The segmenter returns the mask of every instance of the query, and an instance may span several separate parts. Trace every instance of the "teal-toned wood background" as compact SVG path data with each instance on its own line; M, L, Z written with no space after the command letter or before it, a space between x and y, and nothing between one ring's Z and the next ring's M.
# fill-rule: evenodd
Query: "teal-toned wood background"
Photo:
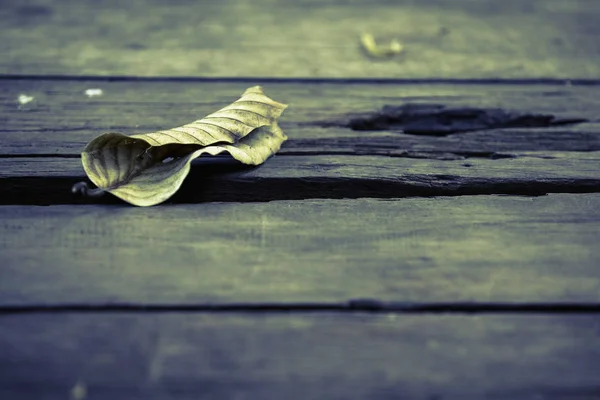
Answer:
M600 100L599 2L594 0L252 1L149 1L0 0L0 399L178 399L511 399L600 399ZM178 194L161 206L138 209L110 196L90 200L70 193L72 184L85 179L79 156L87 141L104 132L145 133L188 123L234 101L246 87L259 84L272 98L290 105L280 122L289 139L279 153L259 168L247 169L223 159L198 161ZM390 59L372 59L358 44L361 32L371 32L378 41L400 40L405 51ZM86 94L87 89L101 89L95 97Z

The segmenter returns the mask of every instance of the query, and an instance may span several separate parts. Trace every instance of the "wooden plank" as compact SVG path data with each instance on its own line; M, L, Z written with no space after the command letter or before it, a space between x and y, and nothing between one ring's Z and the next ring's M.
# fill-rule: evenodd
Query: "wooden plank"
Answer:
M198 205L152 208L98 206L0 207L0 305L114 304L197 304L243 302L334 302L360 298L372 298L386 301L439 302L596 302L600 301L600 249L596 235L600 228L600 194L558 195L539 197L475 196L388 200L314 200L261 203L213 203Z
M208 159L196 162L181 188L168 202L175 203L195 203L211 201L255 201L294 200L316 198L395 198L417 196L449 196L488 194L542 195L549 193L585 193L600 192L600 178L597 173L600 162L600 152L530 152L518 154L514 158L453 160L398 158L368 156L276 156L257 168L250 168L232 160L220 159L215 161ZM0 204L21 204L40 205L63 204L114 204L124 202L109 194L102 197L87 198L71 191L73 184L87 180L79 159L45 158L0 158Z
M600 107L600 87L595 86L438 84L404 85L296 83L235 82L111 81L41 80L3 80L0 95L0 139L0 156L51 155L78 156L85 144L99 134L116 131L126 134L138 134L182 125L212 112L236 99L247 86L264 83L266 92L275 99L290 104L280 120L290 140L284 144L281 154L361 154L440 158L494 157L496 153L539 150L562 151L600 151L600 125L596 122ZM407 117L418 118L422 134L404 134L398 123L388 129L373 131L357 131L347 127L353 119L366 113L377 115L382 107L407 105L414 108L405 113ZM522 126L503 127L507 119L498 114L498 110L529 116L528 123L537 117L542 126L533 127L523 121ZM558 120L585 120L589 122L575 125L543 126L548 117ZM457 112L450 115L422 109L434 105L442 105ZM437 137L436 132L458 126L466 131ZM84 92L90 88L101 88L104 95L89 98ZM21 95L32 97L32 102L20 104L18 100ZM477 111L481 114L465 118L465 110Z
M0 74L42 74L168 76L332 77L453 78L599 78L600 50L597 46L599 7L595 0L532 0L525 2L518 0L458 0L451 2L440 0L394 2L379 0L371 2L291 0L284 1L264 0L248 3L242 0L218 1L179 1L175 4L137 0L124 5L110 2L89 3L72 0L30 0L17 2L3 2L0 14L2 37L0 52ZM360 49L358 37L361 32L371 32L381 44L397 38L404 45L405 53L389 60L376 60L369 57Z
M108 398L117 400L148 399L328 399L495 399L518 400L544 398L562 400L600 398L600 336L597 316L479 316L315 315L211 315L93 314L72 315L2 316L0 334L0 397L8 399L57 399Z
M263 200L320 197L394 197L410 195L477 194L487 193L540 194L550 192L597 191L597 152L600 148L600 125L594 122L600 106L597 87L570 86L470 85L356 85L278 83L269 86L268 91L275 98L293 104L284 116L282 124L290 138L279 155L259 169L207 180L211 191L185 190L174 201L240 200L239 194L244 193L246 199ZM3 204L25 203L34 204L68 203L76 201L67 189L83 175L76 160L11 158L5 157L46 156L77 157L86 142L101 133L115 130L131 134L179 125L224 105L239 95L242 84L230 82L203 82L197 87L190 82L92 82L39 80L7 80L4 94L5 105L0 151L3 175ZM398 133L398 123L384 131L357 131L349 127L354 119L369 112L376 116L381 106L410 105L408 128L413 129L417 117L421 134ZM382 158L296 157L297 155L382 155L427 160L421 161ZM516 124L502 113L511 111L526 115L521 127L499 128L504 123ZM100 83L105 95L87 99L85 89ZM571 125L551 126L553 120L586 120L590 122ZM22 93L35 99L30 103L18 105L16 100ZM456 111L449 114L436 112L435 103ZM528 127L533 122L551 121L546 127ZM438 136L444 129L457 129L461 132ZM205 180L206 168L195 176ZM373 179L381 179L380 185L369 184ZM534 155L526 152L533 150L545 151ZM429 159L455 161L433 162Z

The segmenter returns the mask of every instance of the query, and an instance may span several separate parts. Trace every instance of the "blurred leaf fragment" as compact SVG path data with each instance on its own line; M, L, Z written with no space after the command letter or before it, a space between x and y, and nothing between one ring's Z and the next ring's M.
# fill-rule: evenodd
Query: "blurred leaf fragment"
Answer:
M379 58L390 57L400 53L403 51L403 46L398 40L394 39L390 41L387 45L379 45L377 44L373 35L369 33L363 33L360 37L360 41L363 47L368 54L373 57Z

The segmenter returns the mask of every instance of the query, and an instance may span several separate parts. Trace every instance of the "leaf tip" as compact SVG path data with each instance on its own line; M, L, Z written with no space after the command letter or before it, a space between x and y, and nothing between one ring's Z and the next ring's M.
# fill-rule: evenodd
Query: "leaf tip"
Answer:
M242 96L250 94L257 94L264 95L264 91L262 87L263 86L257 85L256 86L250 87L246 89L242 95Z

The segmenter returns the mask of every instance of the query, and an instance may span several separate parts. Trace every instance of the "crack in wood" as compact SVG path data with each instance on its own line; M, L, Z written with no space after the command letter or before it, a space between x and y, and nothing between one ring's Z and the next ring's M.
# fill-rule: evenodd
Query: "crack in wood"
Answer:
M419 159L453 160L460 160L473 158L495 160L516 158L519 156L512 154L502 153L490 151L454 151L450 152L428 151L405 151L402 150L398 151L393 151L389 152L388 156L393 157L401 157ZM364 155L370 155L369 153Z

